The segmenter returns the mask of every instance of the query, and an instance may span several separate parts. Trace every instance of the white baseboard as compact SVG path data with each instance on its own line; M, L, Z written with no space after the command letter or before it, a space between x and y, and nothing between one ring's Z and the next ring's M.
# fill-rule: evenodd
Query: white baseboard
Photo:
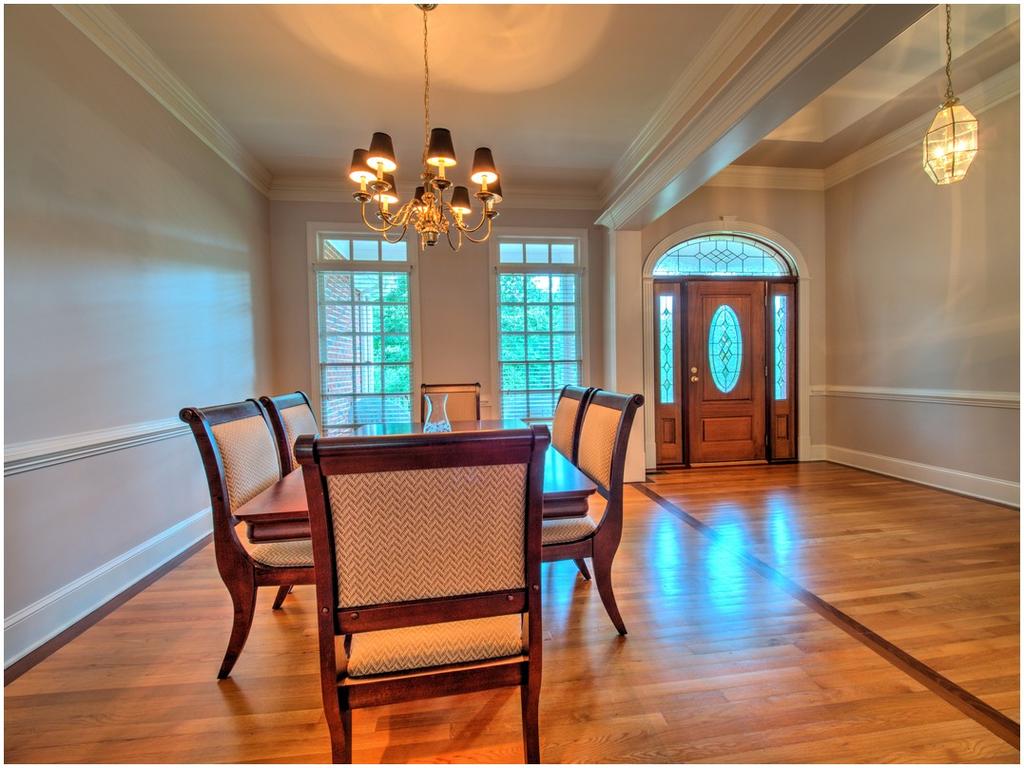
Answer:
M866 452L834 446L814 446L824 449L824 458L829 461L871 471L933 487L956 492L981 499L1020 507L1020 483L982 475Z
M136 583L209 534L212 530L211 509L206 508L31 604L4 618L4 667L8 666L49 640Z

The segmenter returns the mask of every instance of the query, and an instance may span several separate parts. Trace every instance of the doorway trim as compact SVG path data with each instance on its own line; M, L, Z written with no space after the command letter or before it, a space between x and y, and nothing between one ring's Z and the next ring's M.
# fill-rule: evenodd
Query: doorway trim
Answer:
M794 243L780 233L758 224L730 219L726 221L720 219L695 224L679 229L661 240L645 257L643 268L643 304L644 396L646 402L653 403L656 392L655 369L656 350L653 331L654 317L654 268L660 257L672 248L690 239L712 234L746 235L764 241L773 246L789 263L798 281L797 300L797 348L798 442L798 460L805 461L811 457L810 433L810 357L809 353L810 321L810 271L806 259ZM648 469L657 468L654 408L644 408L644 442L645 464Z

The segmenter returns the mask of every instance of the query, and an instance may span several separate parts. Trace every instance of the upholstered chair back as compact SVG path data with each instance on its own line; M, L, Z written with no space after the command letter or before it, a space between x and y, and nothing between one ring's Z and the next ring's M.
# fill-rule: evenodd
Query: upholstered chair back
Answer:
M314 557L318 557L318 505L323 508L335 597L338 609L426 600L526 589L530 525L538 538L542 503L543 450L548 444L547 428L537 427L532 430L451 433L381 437L300 438L298 453L306 478L314 546Z
M268 423L262 414L214 425L211 429L214 441L221 456L228 495L229 507L232 512L280 479L280 468L277 450Z
M577 466L592 479L606 499L614 488L620 493L629 435L637 408L644 403L641 395L626 395L598 390L593 393L585 410L579 440Z
M449 421L474 421L480 419L480 391L481 387L479 383L469 383L465 384L421 384L421 421L426 419L426 394L447 394L446 411Z
M273 428L282 466L282 473L287 474L299 465L294 454L295 442L300 435L306 434L319 435L319 427L309 399L303 391L297 391L293 393L271 397L264 396L259 399L266 410Z
M552 427L552 446L571 461L575 462L577 458L579 435L585 408L593 389L574 386L567 386L562 389L556 405Z

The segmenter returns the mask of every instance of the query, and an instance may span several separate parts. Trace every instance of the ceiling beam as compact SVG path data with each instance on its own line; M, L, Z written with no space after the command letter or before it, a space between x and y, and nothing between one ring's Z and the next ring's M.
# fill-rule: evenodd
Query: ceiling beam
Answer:
M774 27L762 43L755 39L741 50L727 68L734 74L710 83L697 99L690 93L694 106L659 142L653 136L648 144L657 145L642 168L619 182L597 222L612 229L638 229L667 212L783 122L934 7L930 5L875 5L865 6L809 5L779 9L773 17Z

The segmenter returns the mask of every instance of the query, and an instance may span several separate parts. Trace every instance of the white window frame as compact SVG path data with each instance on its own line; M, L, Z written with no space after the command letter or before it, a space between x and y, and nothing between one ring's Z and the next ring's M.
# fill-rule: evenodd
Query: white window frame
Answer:
M407 261L367 261L341 260L326 262L318 258L319 239L323 235L345 238L369 239L381 237L350 223L324 222L307 222L307 294L309 305L309 340L311 385L309 394L319 422L322 417L322 403L319 337L319 300L317 286L317 273L325 271L405 272L409 274L410 341L412 356L411 371L410 422L418 421L420 388L422 382L421 367L420 310L418 274L417 268L419 252L415 242L403 241L407 249Z
M497 293L499 273L504 272L532 274L577 274L579 278L577 309L581 363L581 385L586 386L590 379L590 340L588 268L588 230L583 228L525 228L501 227L500 234L496 231L489 241L489 269L491 364L492 393L491 398L494 418L502 418L503 410L499 353L499 305ZM577 264L551 264L501 263L499 257L500 243L505 242L528 243L532 241L546 243L573 242L577 249ZM549 417L525 419L529 422L551 422Z

